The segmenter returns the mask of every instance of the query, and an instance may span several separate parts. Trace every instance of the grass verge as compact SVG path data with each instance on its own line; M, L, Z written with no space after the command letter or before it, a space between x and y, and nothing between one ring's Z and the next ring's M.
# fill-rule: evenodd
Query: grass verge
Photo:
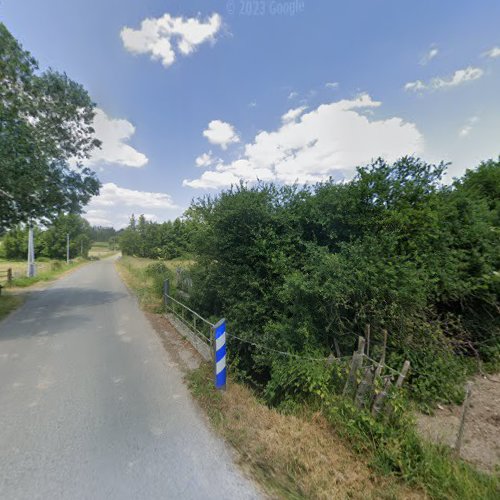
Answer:
M286 415L266 406L245 386L231 382L223 395L213 388L213 371L207 363L188 374L188 383L193 395L205 411L216 430L237 449L241 458L242 466L248 467L273 498L312 498L321 499L344 498L368 499L425 498L425 494L418 490L412 490L394 479L377 474L333 431L331 426L320 412L300 415Z
M357 453L369 459L371 467L379 474L397 476L408 484L424 490L430 498L443 499L478 499L491 500L499 498L500 491L498 477L482 472L460 459L454 456L451 449L424 441L417 433L415 424L408 411L402 405L395 413L381 421L373 418L367 413L359 411L355 406L341 397L333 397L324 405L323 412L333 429L352 446Z
M10 295L2 289L2 293L0 296L0 321L4 318L23 303L23 297L15 295Z
M31 278L24 276L19 276L14 278L9 286L16 288L25 288L37 283L55 280L64 274L84 264L87 261L80 259L76 259L68 264L63 261L51 261L48 263L42 263L45 265L38 267L36 276Z
M162 292L158 293L158 276L155 284L155 276L148 271L149 266L158 264L159 261L151 259L145 259L136 257L124 256L115 263L120 275L129 288L135 293L139 301L141 307L149 312L156 313L162 312L163 308Z

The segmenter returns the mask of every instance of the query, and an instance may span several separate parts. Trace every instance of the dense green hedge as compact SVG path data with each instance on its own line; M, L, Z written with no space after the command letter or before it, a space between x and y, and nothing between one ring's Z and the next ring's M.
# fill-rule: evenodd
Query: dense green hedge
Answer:
M391 165L380 160L362 169L349 183L328 182L305 188L262 184L254 187L236 186L213 198L208 197L193 203L187 214L189 221L198 223L190 241L197 256L197 265L192 271L194 283L193 306L205 315L227 316L230 330L247 339L276 349L298 352L331 353L336 339L343 354L350 354L366 323L372 326L372 353L379 355L383 328L389 332L388 359L390 364L398 364L408 357L413 365L409 386L414 398L423 402L459 400L470 360L479 359L497 364L500 356L498 300L500 162L488 161L447 187L441 183L445 165L429 165L416 158L404 158ZM257 383L265 385L280 377L275 357L248 344L232 342L229 349L239 367Z
M124 254L170 259L188 253L194 255L192 306L208 317L227 317L230 330L252 342L285 351L329 355L337 342L343 355L350 355L367 322L371 325L373 356L380 356L383 330L388 330L388 362L399 367L406 358L412 361L409 389L413 397L423 403L461 400L463 381L477 360L498 366L500 357L498 301L499 283L500 162L489 160L448 186L442 183L445 165L432 165L408 156L392 164L379 160L359 170L351 182L326 182L312 186L243 185L194 201L182 219L160 224L133 218L120 239ZM246 343L232 341L229 351L236 366L257 384L271 384L266 393L270 395L284 365L277 357Z

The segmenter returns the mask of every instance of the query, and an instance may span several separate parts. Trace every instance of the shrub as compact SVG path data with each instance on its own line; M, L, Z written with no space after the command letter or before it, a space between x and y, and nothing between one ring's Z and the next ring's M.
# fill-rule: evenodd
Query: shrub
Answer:
M152 279L153 283L153 290L154 294L158 297L162 297L163 293L164 281L168 279L172 280L172 273L163 262L155 262L150 264L146 267L144 272L146 276Z

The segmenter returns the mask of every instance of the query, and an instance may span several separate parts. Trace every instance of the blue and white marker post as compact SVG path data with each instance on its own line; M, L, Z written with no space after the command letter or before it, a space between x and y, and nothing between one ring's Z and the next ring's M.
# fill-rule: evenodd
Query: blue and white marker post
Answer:
M226 319L222 319L213 327L214 335L215 369L215 387L219 390L225 390L226 386L227 371L226 368Z

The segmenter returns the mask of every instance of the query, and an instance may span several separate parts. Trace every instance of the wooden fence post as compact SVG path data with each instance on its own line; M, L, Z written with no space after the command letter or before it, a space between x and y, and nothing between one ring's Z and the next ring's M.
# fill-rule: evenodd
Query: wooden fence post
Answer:
M364 370L364 375L358 387L355 397L355 404L358 408L362 408L366 405L368 397L367 397L373 384L373 376L374 374L371 366L369 366Z
M389 389L391 385L391 383L390 379L387 379L382 390L375 398L372 409L372 416L376 416L379 414L383 407L388 394Z
M400 389L403 384L409 370L410 366L410 361L406 360L404 363L400 373L399 372L398 378L395 384L395 389ZM394 409L393 405L389 404L386 409L386 413L388 416L392 415Z
M344 387L342 395L344 396L351 392L351 388L356 388L356 376L358 371L361 367L363 362L365 342L364 338L360 336L358 339L358 349L353 353L350 370L346 383Z
M464 401L463 406L462 414L460 423L456 442L454 450L457 456L459 456L461 448L463 437L465 422L468 409L469 405L469 400L471 395L472 389L472 383L468 382L466 386L466 392Z
M385 364L386 354L387 345L388 333L386 329L384 329L383 332L384 339L383 340L383 350L381 360L382 364Z
M403 365L401 372L398 377L397 381L395 385L396 388L401 388L402 385L406 377L410 367L410 361L406 360Z
M13 279L12 269L10 267L7 271L7 280L8 284L12 284L11 283Z
M369 356L370 354L370 339L371 329L370 324L367 323L365 326L365 330L366 348L366 355Z

